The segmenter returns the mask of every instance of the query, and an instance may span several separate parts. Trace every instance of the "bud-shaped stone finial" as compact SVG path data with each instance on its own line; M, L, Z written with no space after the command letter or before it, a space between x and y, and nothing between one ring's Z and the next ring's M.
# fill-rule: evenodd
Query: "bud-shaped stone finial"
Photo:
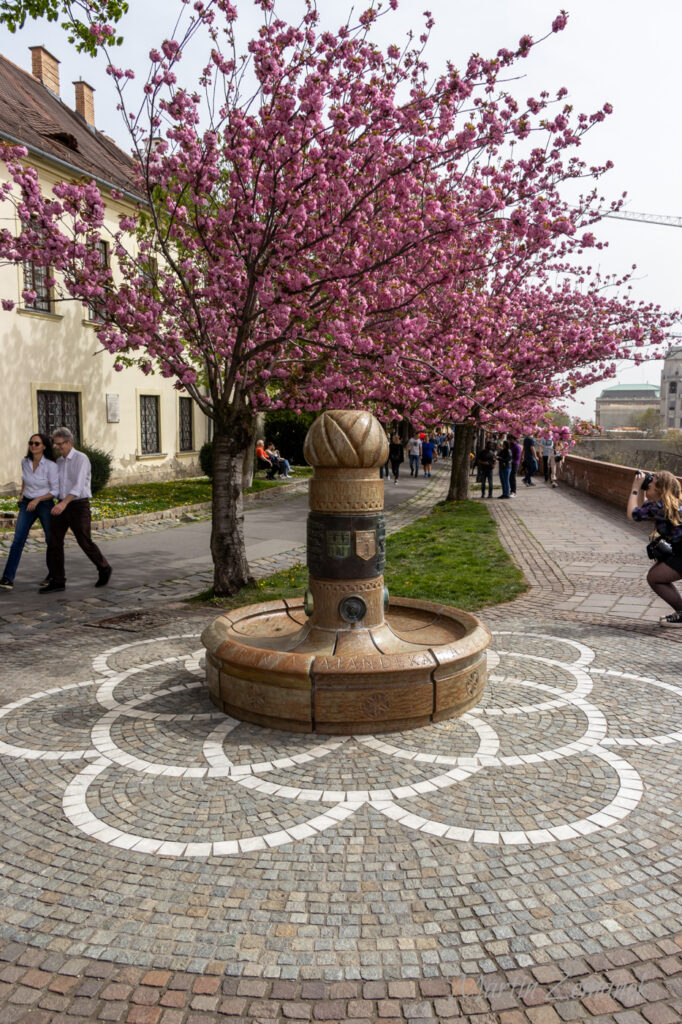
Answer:
M348 468L372 468L381 466L388 458L388 441L379 421L370 412L353 410L333 410L324 412L315 420L307 434L304 449L304 457L311 466L329 468L341 467Z

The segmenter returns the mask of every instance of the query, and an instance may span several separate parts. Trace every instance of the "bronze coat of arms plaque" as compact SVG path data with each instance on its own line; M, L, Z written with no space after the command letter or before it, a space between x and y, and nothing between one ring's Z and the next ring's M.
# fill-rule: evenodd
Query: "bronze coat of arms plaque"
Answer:
M308 518L307 540L308 554L308 564L311 576L318 579L368 579L382 574L385 562L385 527L382 515L333 515L311 512Z
M355 544L355 554L363 560L368 560L374 557L377 550L376 537L376 533L373 529L372 531L359 531L354 534Z
M326 530L326 552L329 557L342 560L346 558L351 554L350 531L338 530Z

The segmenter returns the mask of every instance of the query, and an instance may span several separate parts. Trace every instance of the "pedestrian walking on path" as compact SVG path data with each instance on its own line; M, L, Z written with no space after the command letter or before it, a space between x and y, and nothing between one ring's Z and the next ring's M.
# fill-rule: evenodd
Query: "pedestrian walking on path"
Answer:
M421 452L421 442L414 432L413 432L408 441L408 453L410 468L410 475L418 477Z
M0 590L11 590L25 544L36 518L40 519L47 545L51 529L51 510L59 488L58 471L54 459L52 444L48 436L37 432L29 438L27 454L22 460L22 482L18 516L16 521L14 537L0 583Z
M510 479L512 456L510 445L508 441L504 440L497 453L498 466L498 470L502 493L498 497L502 499L510 499Z
M52 520L47 554L49 579L39 592L44 594L65 590L64 541L67 532L70 527L77 542L86 555L98 569L98 578L94 586L101 587L108 583L113 570L99 548L91 539L91 465L86 455L74 448L72 432L63 426L53 433L53 443L60 455L57 462L59 493L59 500L51 510Z
M523 445L523 461L524 475L523 479L526 486L535 486L535 482L532 480L532 476L537 473L539 467L534 437L528 435L524 438Z
M432 465L434 457L434 443L429 435L427 435L421 446L422 451L421 456L424 477L431 477Z
M542 457L544 481L555 485L556 472L555 467L555 447L553 438L549 435L540 440L540 446Z
M511 457L510 479L509 481L510 497L516 497L517 480L517 476L522 457L522 448L514 434L508 434L507 439L510 445Z
M476 462L478 473L478 480L481 484L481 499L485 498L486 483L488 487L488 498L492 498L493 482L493 472L496 456L489 441L477 454L476 458Z
M389 459L394 481L396 485L398 482L400 466L404 459L404 453L403 446L397 433L393 433L389 447Z
M679 482L671 473L664 471L649 475L639 471L635 475L627 506L627 517L636 521L650 520L654 521L657 537L653 537L646 551L657 561L647 574L647 581L652 590L673 609L672 613L658 620L662 626L682 626L682 595L673 584L682 578L682 492Z

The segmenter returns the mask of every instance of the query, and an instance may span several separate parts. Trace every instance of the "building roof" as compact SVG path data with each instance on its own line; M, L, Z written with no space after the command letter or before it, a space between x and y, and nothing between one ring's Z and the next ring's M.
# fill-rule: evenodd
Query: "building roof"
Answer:
M65 170L93 177L100 185L112 186L138 197L134 182L134 163L128 156L103 134L90 126L82 116L68 106L35 77L0 55L0 139L24 145L34 157L38 156Z
M671 346L664 357L666 360L671 357L676 358L682 357L682 346Z
M620 384L604 389L599 396L599 399L605 398L644 397L649 395L656 398L660 397L660 386L652 384L642 384L634 383L632 384Z

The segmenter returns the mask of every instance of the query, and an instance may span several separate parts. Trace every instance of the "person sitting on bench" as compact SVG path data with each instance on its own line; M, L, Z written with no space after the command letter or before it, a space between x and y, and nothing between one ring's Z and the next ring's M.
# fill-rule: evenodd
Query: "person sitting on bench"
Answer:
M268 456L264 448L264 439L258 439L256 443L256 448L255 452L258 468L267 470L266 479L274 479L277 472L277 465Z
M287 459L282 458L279 452L275 447L273 442L271 442L266 449L266 454L272 463L276 466L277 470L278 476L283 477L290 477L290 464Z

